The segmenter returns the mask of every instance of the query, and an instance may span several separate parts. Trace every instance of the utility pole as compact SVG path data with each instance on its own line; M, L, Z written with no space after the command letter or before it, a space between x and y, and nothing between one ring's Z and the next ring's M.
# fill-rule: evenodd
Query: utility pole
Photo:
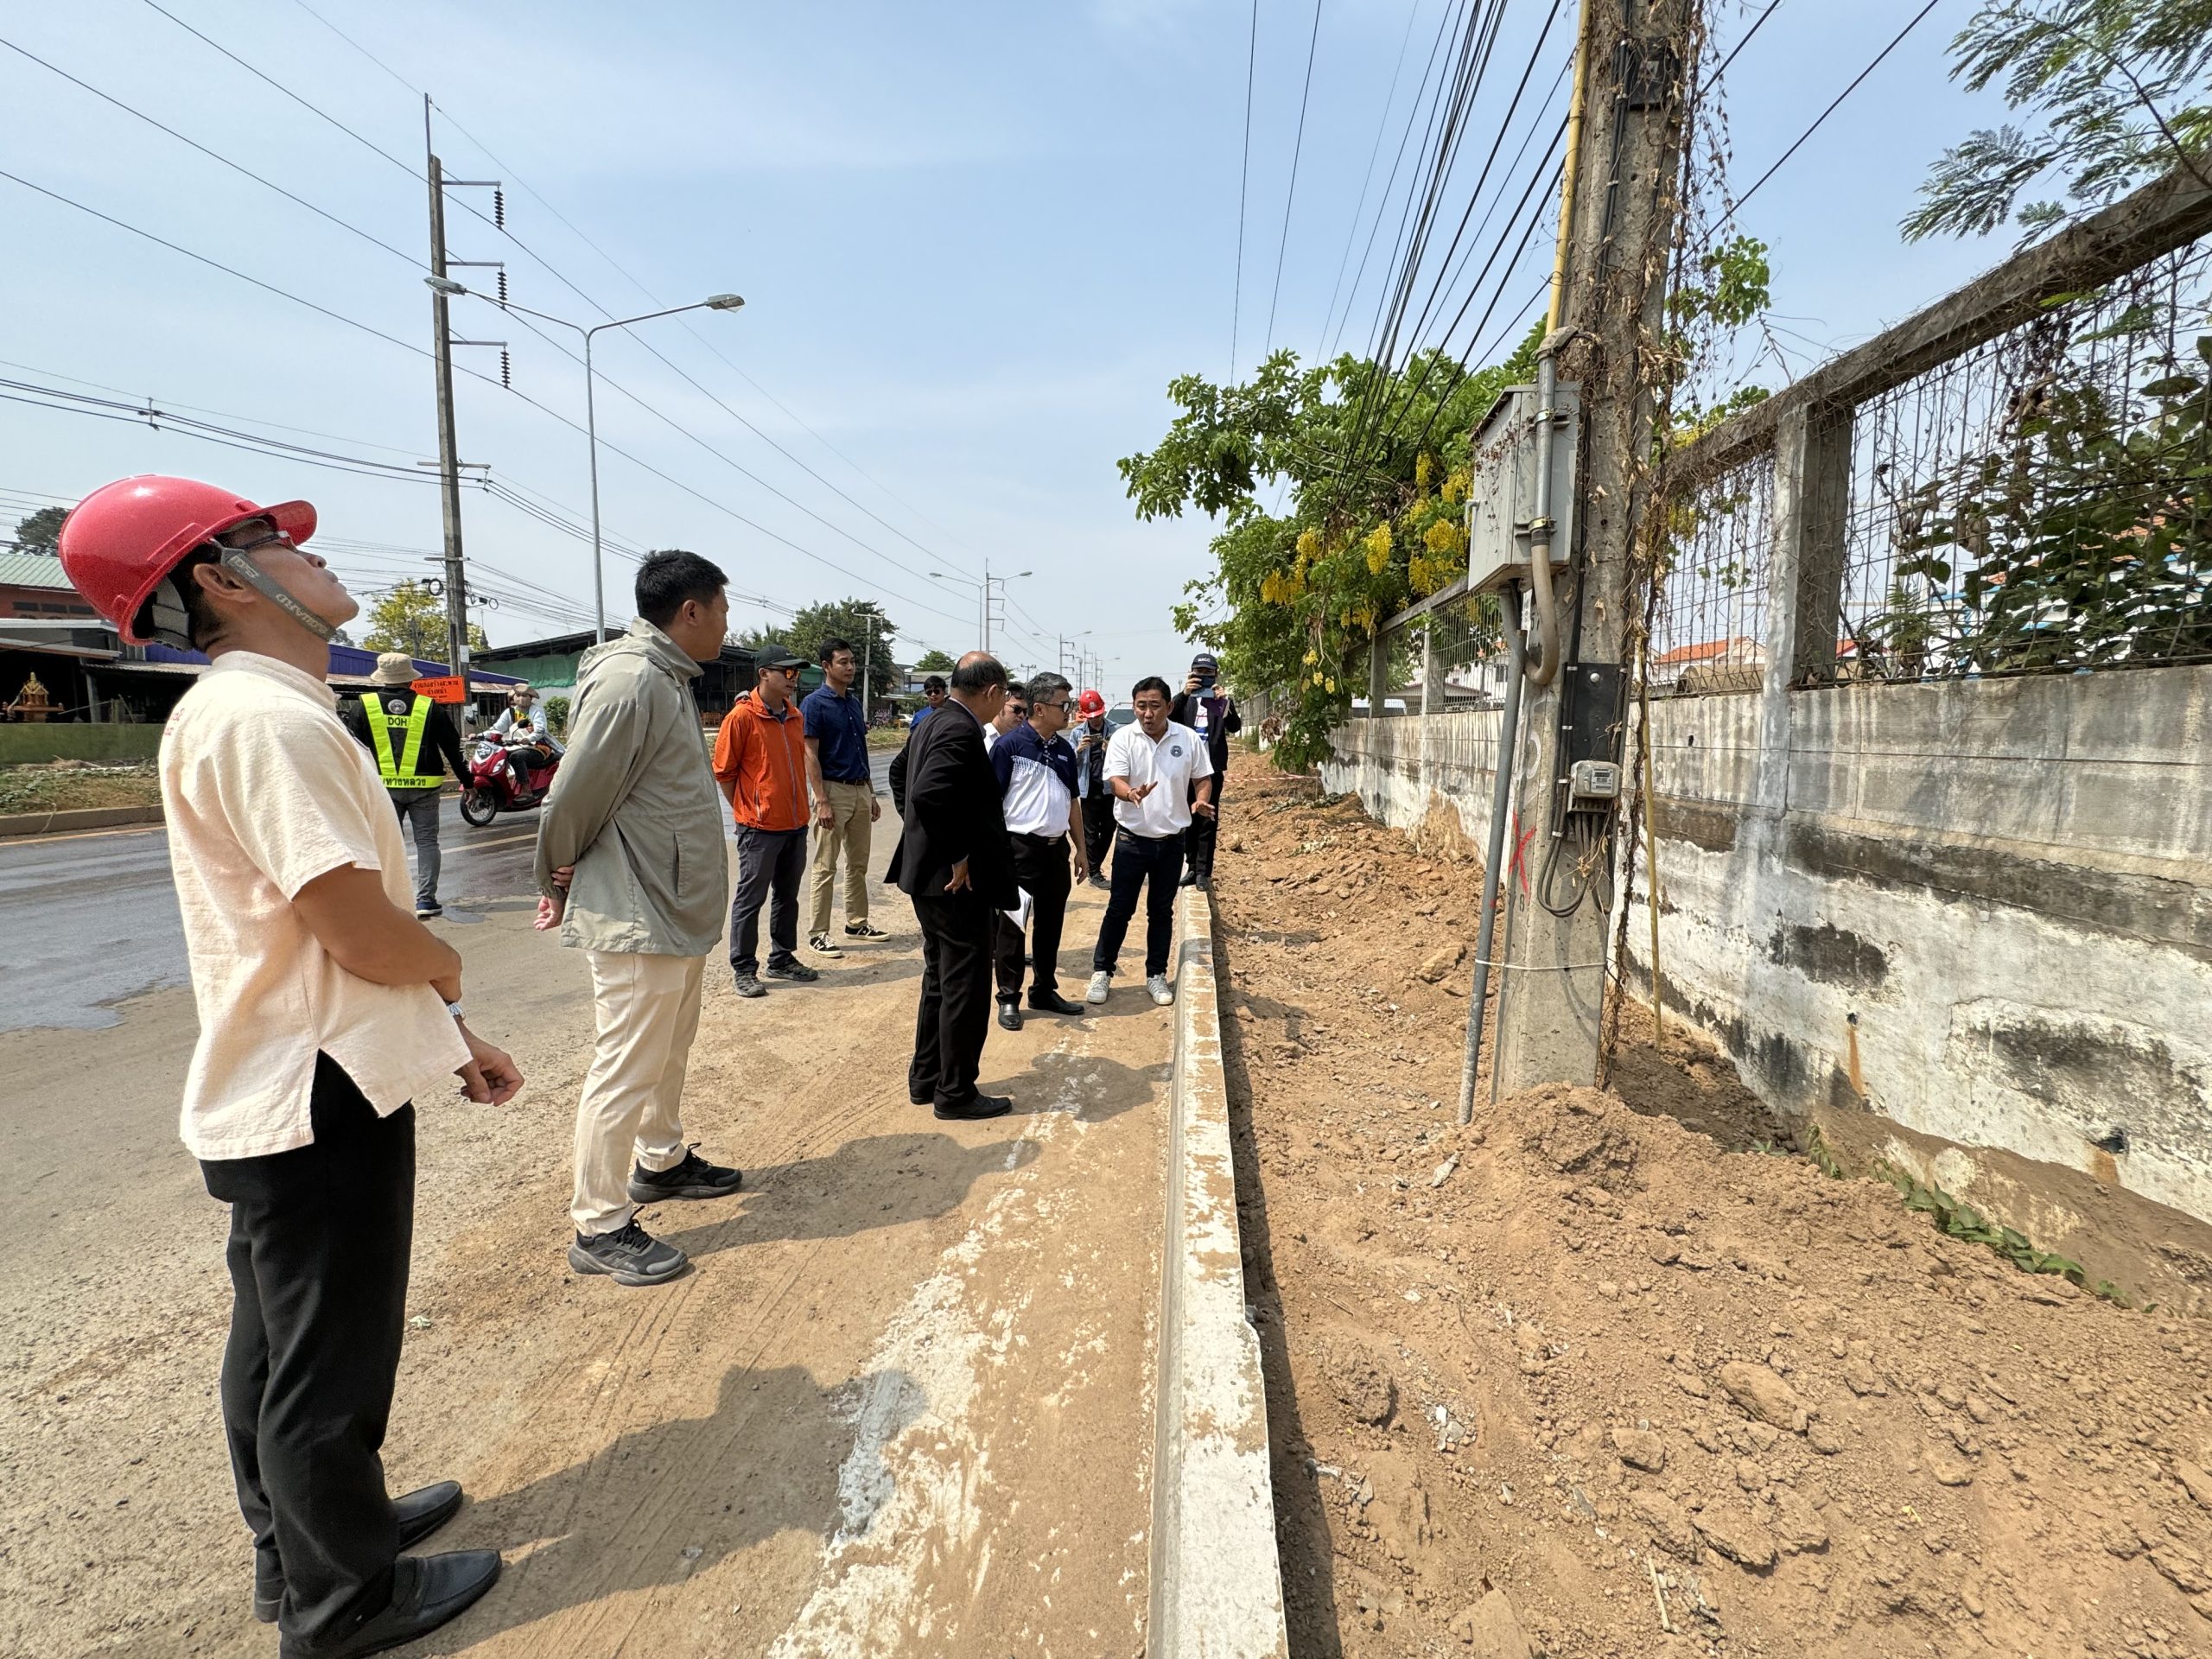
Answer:
M1697 35L1700 0L1655 0L1637 7L1584 5L1572 149L1563 191L1560 283L1548 349L1561 380L1579 384L1584 424L1583 461L1576 487L1579 582L1562 588L1554 652L1561 667L1548 686L1529 685L1529 740L1522 749L1518 825L1531 836L1519 859L1532 888L1509 912L1504 935L1493 1090L1510 1092L1552 1080L1587 1085L1595 1080L1603 1020L1614 815L1584 795L1571 812L1567 775L1574 760L1621 758L1631 545L1647 498L1656 400L1650 366L1659 355L1685 124L1684 78ZM1574 836L1601 823L1594 849Z
M861 699L864 727L868 723L872 706L869 700L870 671L875 615L872 608L867 614L866 642L861 660Z
M459 466L455 430L448 296L433 289L434 350L444 550L444 575L449 671L466 679L467 674L466 586L463 551ZM440 159L429 152L429 100L425 97L426 168L429 195L432 276L442 278L448 276L444 213L444 185Z
M430 98L423 95L427 184L429 188L434 346L444 551L444 588L447 613L448 670L463 681L462 728L466 736L471 701L465 690L468 683L467 590L464 561L461 502L461 471L455 432L452 353L454 344L504 346L503 342L455 340L450 331L450 265L499 265L499 262L448 260L445 224L445 192L450 186L491 184L487 181L447 180L433 148ZM505 276L502 270L500 293L505 296Z

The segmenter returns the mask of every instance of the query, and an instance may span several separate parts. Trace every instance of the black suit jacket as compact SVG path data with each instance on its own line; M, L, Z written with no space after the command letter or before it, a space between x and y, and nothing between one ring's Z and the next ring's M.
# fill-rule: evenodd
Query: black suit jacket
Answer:
M949 700L915 731L906 747L907 763L902 833L890 866L899 887L911 896L942 896L953 866L964 858L972 890L995 910L1010 908L1019 901L1001 793L983 744L983 727L966 709Z

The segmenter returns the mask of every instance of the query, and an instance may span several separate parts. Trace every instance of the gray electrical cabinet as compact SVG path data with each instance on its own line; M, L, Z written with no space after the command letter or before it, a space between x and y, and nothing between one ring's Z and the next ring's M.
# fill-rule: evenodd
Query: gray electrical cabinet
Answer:
M1476 431L1466 526L1469 543L1467 588L1471 593L1497 589L1512 582L1525 585L1531 580L1531 528L1536 515L1540 393L1534 385L1505 387ZM1552 536L1549 563L1555 577L1566 571L1573 543L1580 415L1579 387L1563 383L1554 390L1550 451Z

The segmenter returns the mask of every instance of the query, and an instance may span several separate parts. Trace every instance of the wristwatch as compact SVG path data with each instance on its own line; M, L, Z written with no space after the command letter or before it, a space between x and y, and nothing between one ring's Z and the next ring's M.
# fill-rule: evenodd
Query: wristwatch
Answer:
M457 1021L465 1019L465 1009L462 1001L447 1001L444 1005L448 1014Z

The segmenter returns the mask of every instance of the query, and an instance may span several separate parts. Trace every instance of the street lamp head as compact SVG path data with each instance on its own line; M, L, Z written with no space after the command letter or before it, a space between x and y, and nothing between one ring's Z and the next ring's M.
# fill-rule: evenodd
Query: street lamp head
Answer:
M732 293L723 293L711 296L704 302L707 307L720 311L736 311L744 306L745 301L741 296Z
M461 283L446 276L432 275L423 277L425 284L439 294L450 297L465 296L470 292Z

